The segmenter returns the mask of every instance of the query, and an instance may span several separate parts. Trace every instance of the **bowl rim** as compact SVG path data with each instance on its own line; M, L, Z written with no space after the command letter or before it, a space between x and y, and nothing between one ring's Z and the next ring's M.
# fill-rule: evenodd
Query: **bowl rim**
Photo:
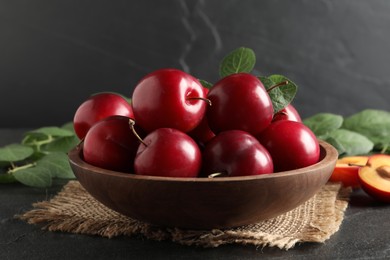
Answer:
M252 180L275 178L281 178L287 176L303 174L311 170L322 168L332 162L335 163L338 157L338 152L332 145L319 139L320 151L325 156L320 161L312 165L293 170L278 172L267 174L244 176L220 177L213 178L201 177L167 177L159 176L139 175L131 173L115 171L95 166L86 162L81 158L82 144L76 146L68 152L68 158L70 162L80 168L87 169L90 171L97 172L101 174L117 177L128 179L157 181L168 182L232 182Z

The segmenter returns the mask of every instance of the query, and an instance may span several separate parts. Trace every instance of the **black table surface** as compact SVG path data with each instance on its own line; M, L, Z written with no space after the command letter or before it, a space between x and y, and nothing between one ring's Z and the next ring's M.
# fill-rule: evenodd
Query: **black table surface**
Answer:
M41 226L28 224L14 217L31 209L32 203L52 198L62 188L63 184L57 184L47 189L38 189L16 184L0 184L0 259L169 259L247 259L268 258L291 259L383 259L390 258L390 205L379 203L369 197L362 190L357 190L352 193L340 230L324 243L302 243L287 251L276 248L258 248L248 245L226 245L215 248L204 248L180 245L169 241L151 241L139 236L133 237L121 237L109 239L96 236L81 235L66 233L43 231ZM0 145L4 145L21 140L21 136L25 129L0 129Z

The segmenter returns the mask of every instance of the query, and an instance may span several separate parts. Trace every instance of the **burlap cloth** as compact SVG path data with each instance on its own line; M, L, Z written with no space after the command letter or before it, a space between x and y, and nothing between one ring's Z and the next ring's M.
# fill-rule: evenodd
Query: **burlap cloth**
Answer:
M225 230L186 230L175 228L158 227L138 221L122 215L107 208L89 195L78 181L70 181L55 197L48 201L44 201L33 204L34 209L16 217L33 224L41 224L43 229L51 231L58 231L101 236L110 238L118 236L133 236L140 235L152 240L167 240L186 245L193 245L205 247L215 247L225 244L243 244L261 247L268 246L283 249L289 249L299 242L324 242L333 234L338 231L343 219L345 210L348 205L349 189L341 188L340 184L327 184L311 199L291 211L277 217L251 225Z

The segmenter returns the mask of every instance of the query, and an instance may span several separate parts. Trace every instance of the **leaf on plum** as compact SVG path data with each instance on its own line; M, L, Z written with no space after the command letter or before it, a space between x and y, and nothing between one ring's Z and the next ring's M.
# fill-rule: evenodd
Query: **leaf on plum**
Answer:
M241 47L231 52L226 56L225 56L220 65L219 71L221 78L225 77L232 74L239 73L250 73L254 67L256 61L256 57L254 51L249 48Z
M213 84L205 80L203 80L199 79L199 81L204 88L210 89L213 85Z
M275 85L275 84L272 80L267 77L263 76L259 76L258 78L263 84L266 90L270 89L271 87Z
M264 86L267 90L272 102L274 110L274 114L280 111L290 104L294 98L296 94L298 89L297 85L286 77L281 75L272 75L268 77L259 77L260 81L262 82ZM279 84L281 84L279 87L273 87Z

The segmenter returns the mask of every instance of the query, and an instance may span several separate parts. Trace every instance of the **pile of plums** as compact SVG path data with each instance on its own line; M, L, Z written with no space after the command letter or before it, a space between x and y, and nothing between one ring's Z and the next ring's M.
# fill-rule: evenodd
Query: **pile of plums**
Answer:
M268 93L259 79L251 74L243 73L232 74L221 79L209 89L203 87L197 79L182 71L175 69L160 69L145 76L135 87L130 102L117 93L102 93L94 95L80 105L74 116L74 129L79 138L83 140L83 158L88 163L105 169L142 175L176 177L196 177L243 176L265 174L296 169L318 163L320 150L318 141L310 129L302 123L299 115L292 105L288 105L284 110L275 113Z

